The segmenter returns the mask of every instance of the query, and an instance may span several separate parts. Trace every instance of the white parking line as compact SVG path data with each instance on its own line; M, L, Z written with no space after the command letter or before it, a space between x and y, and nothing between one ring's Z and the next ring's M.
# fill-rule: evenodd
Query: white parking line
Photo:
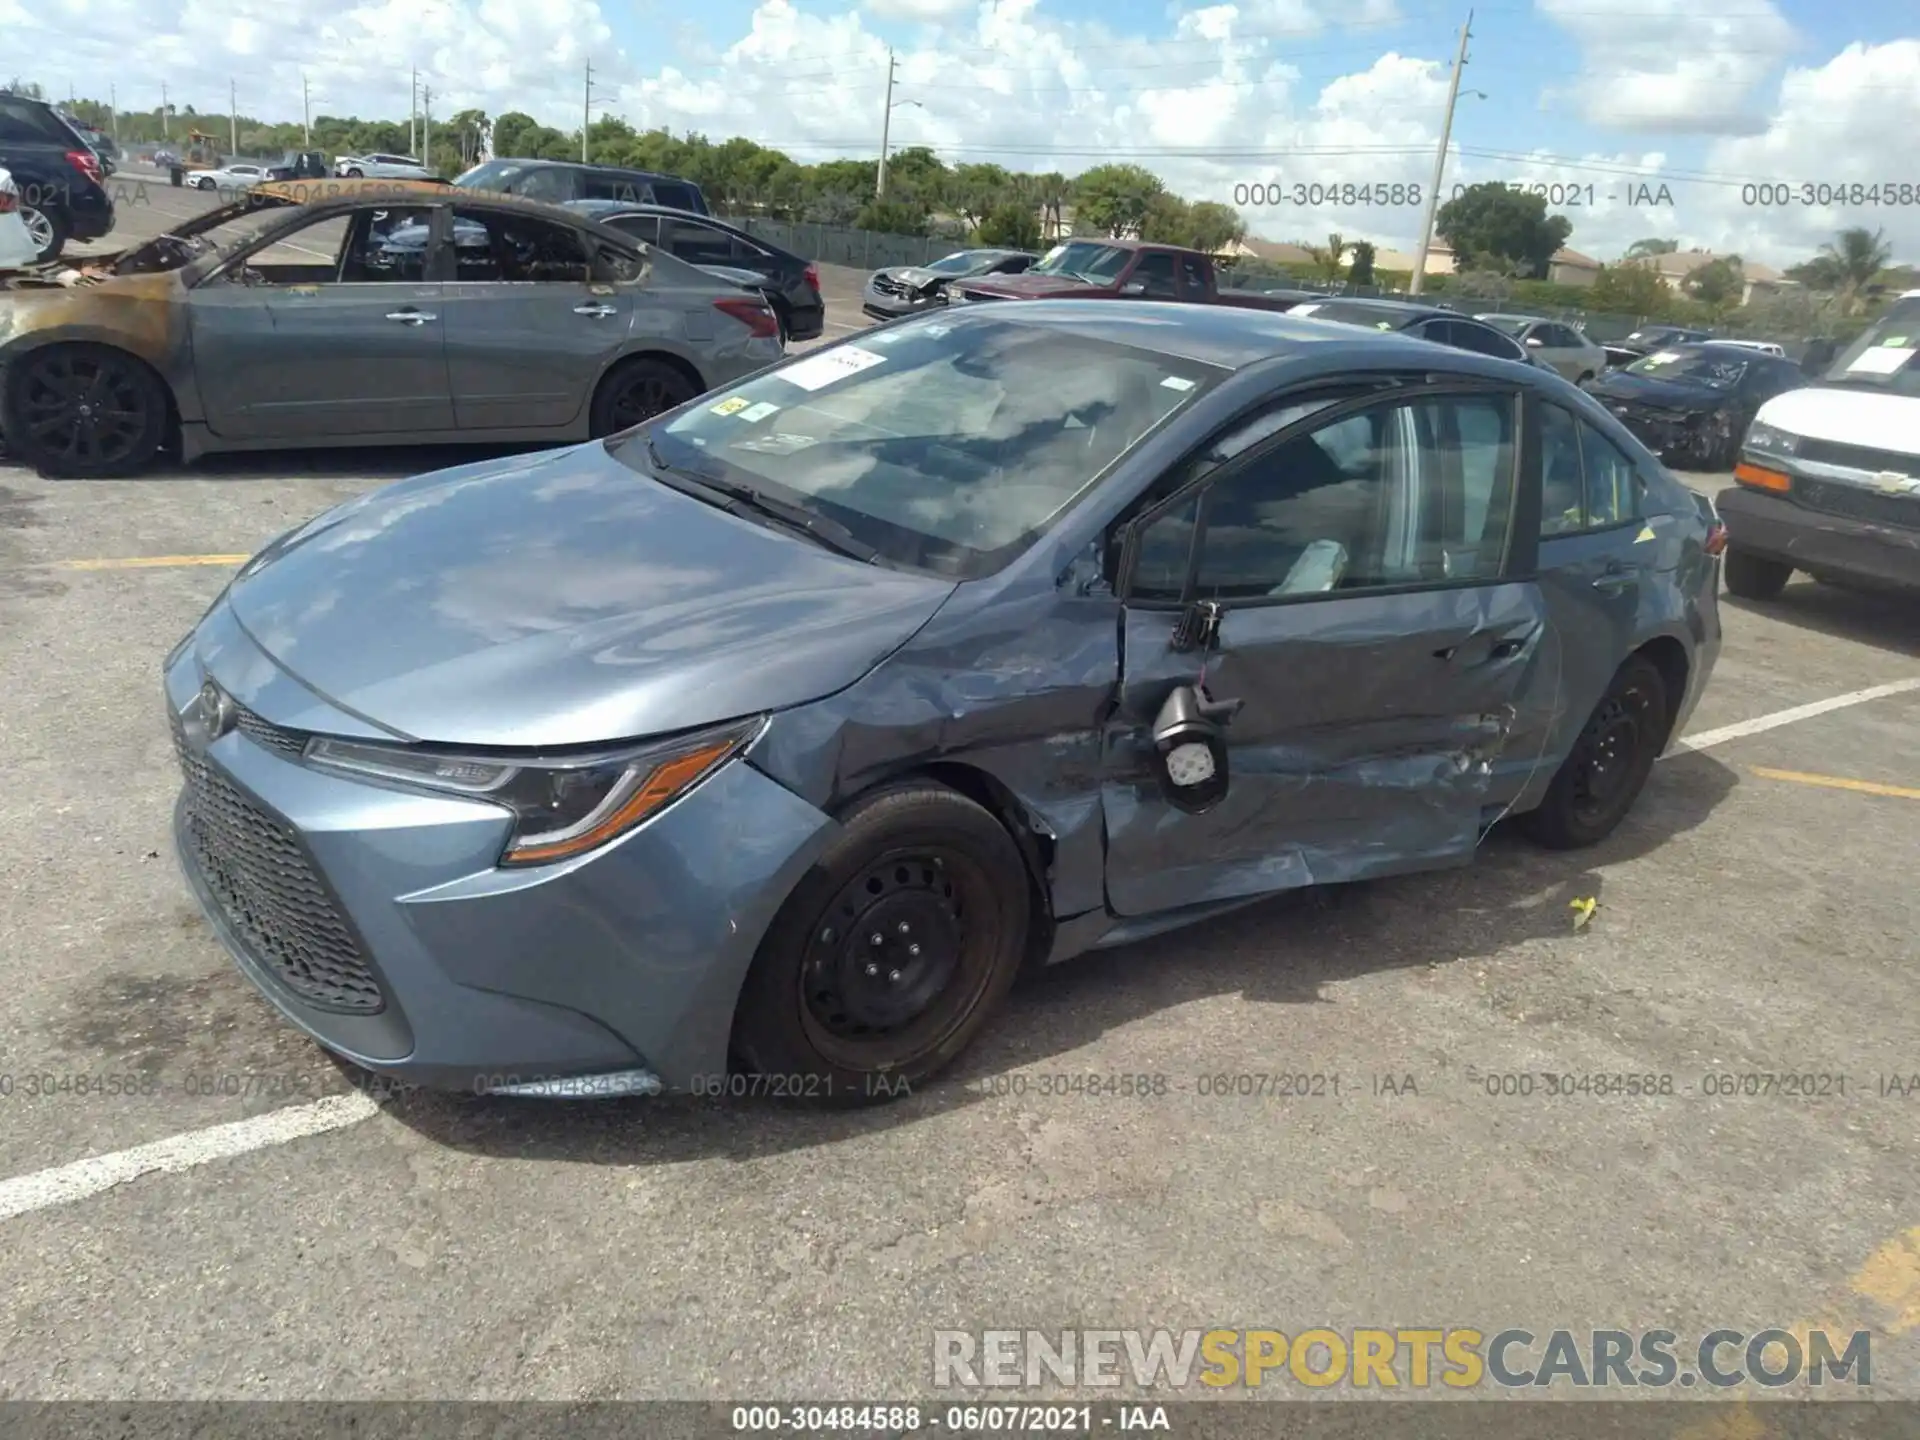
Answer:
M84 1199L148 1174L179 1172L218 1160L357 1124L378 1113L379 1106L366 1094L356 1091L234 1122L186 1133L127 1150L96 1156L0 1183L0 1220Z
M1892 695L1920 691L1920 678L1911 678L1844 694L1786 710L1764 715L1683 738L1669 751L1669 755L1703 749Z
M215 1161L358 1124L378 1113L380 1107L369 1097L357 1091L235 1122L170 1137L147 1145L94 1157L0 1182L0 1220L85 1199L148 1174L177 1173ZM1920 678L1912 678L1848 693L1696 734L1679 741L1669 754L1699 750L1889 696L1920 691Z

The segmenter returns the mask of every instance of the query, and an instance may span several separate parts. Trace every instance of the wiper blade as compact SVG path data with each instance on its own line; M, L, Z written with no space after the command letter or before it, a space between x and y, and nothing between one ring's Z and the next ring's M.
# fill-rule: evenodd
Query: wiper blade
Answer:
M804 533L823 546L864 563L876 563L881 553L837 522L795 504L768 495L752 486L712 476L702 475L664 460L651 433L646 436L646 449L653 468L683 492L698 491L725 499L722 507L734 513L749 509Z

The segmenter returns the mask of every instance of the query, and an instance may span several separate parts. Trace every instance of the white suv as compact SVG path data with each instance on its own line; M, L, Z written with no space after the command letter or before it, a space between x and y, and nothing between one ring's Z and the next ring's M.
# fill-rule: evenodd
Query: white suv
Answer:
M335 176L399 179L428 179L433 177L417 158L382 153L355 157L340 157L335 164Z

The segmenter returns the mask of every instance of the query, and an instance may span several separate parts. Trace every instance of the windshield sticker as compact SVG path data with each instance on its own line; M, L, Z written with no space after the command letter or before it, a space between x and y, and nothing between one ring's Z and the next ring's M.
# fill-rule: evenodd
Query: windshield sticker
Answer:
M759 452L779 455L790 454L814 445L816 441L814 437L780 432L776 432L741 441L733 446L735 450Z
M1322 307L1318 302L1296 305L1290 313L1297 315L1310 315Z
M885 362L885 355L851 345L847 345L817 353L777 373L776 377L810 392L820 390L844 378Z
M1848 367L1849 373L1892 374L1900 371L1917 352L1913 347L1883 347L1867 349Z
M939 338L951 332L952 326L945 324L931 324L920 327L919 332L933 338Z
M744 423L756 423L776 413L782 407L769 402L761 402L751 406L741 414L741 418Z
M1182 392L1191 391L1196 384L1193 380L1178 376L1167 376L1161 383L1162 387Z
M1634 543L1644 543L1657 540L1657 535L1651 524L1645 524L1637 535Z
M1671 363L1682 358L1678 352L1669 350L1658 352L1648 357L1645 363L1650 366Z
M736 396L723 400L711 407L710 413L721 416L731 416L747 408L752 402L745 398Z

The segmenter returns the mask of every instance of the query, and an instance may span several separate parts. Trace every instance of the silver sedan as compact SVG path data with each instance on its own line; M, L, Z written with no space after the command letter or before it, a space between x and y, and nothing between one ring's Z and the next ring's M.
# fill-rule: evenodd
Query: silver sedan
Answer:
M1525 346L1532 357L1574 383L1584 383L1605 372L1609 362L1604 348L1570 325L1535 316L1487 312L1474 317L1502 330Z

